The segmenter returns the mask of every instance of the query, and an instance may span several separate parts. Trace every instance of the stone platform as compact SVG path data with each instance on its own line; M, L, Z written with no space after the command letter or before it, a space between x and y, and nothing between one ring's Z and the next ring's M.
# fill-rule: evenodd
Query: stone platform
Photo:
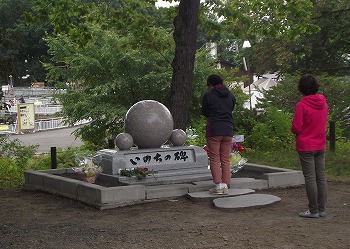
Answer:
M57 169L25 172L25 178L24 189L33 190L38 190L60 195L77 200L100 209L106 209L146 202L174 198L191 194L195 198L201 198L197 196L208 194L208 189L213 188L212 180L186 182L188 183L167 184L148 186L142 184L142 180L138 185L118 185L119 181L117 176L102 174L99 177L116 183L116 186L106 187L60 176L62 174L74 172L70 167L69 169ZM233 178L231 182L231 188L230 190L231 196L238 194L252 194L254 190L279 187L298 186L304 183L304 179L301 171L288 170L272 167L253 164L246 164L245 170L260 172L262 179L248 178ZM251 196L254 198L262 199L261 196ZM253 200L251 205L255 205ZM243 199L242 202L248 202ZM207 198L214 198L210 196Z

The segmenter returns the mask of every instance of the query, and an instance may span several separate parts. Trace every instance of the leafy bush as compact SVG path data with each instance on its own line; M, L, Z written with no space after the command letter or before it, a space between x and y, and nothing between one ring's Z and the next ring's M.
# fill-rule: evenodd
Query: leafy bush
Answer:
M27 146L22 145L19 139L12 139L14 140L9 139L9 135L6 135L0 134L0 158L13 158L15 161L17 166L22 168L24 169L25 168L28 161L35 153L39 145L35 145Z
M19 139L11 140L10 141L9 136L0 135L0 189L16 188L22 186L24 182L24 172L28 170L42 170L51 168L51 154L34 155L38 146L26 146L22 145ZM92 155L95 153L83 146L81 147L69 147L65 149L59 149L57 152L57 168L66 168L78 166L77 161L77 156L83 156Z
M22 185L24 181L23 174L24 172L23 168L18 167L15 160L10 158L0 158L0 189L5 189L14 188Z
M16 139L10 140L8 135L0 134L0 189L11 188L19 186L23 184L23 174L27 167L29 161L34 155L38 145L32 146L25 146L21 144L20 140Z
M245 141L246 139L246 145L251 148L265 150L269 150L279 148L292 148L294 144L294 139L293 135L290 131L291 123L291 114L280 111L275 108L268 108L264 114L261 114L256 118L261 120L257 121L249 134L246 134Z
M347 182L350 182L350 169L349 165L350 157L349 159L350 151L350 144L348 143L340 142L336 142L336 148L334 153L329 150L326 151L326 170L331 179L336 180Z
M57 168L66 168L77 167L78 163L77 158L80 158L85 156L94 155L95 153L94 151L88 150L83 147L68 147L64 149L58 149L57 152ZM46 155L36 156L32 158L28 165L28 169L36 170L49 169L51 168L51 156L52 155L48 154Z
M202 115L201 118L195 121L192 121L192 126L191 126L194 132L195 133L193 134L198 136L196 138L191 140L187 140L187 144L193 145L201 147L205 145L206 143L206 129L205 131L206 124L206 120Z

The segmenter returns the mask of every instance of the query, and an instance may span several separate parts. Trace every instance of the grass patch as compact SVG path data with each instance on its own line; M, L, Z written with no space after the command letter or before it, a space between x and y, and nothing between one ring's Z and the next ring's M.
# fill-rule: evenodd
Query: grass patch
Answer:
M265 150L257 151L253 151L248 148L244 153L243 151L243 156L247 158L249 163L253 163L283 168L297 170L301 170L301 166L297 152L294 150L283 149L279 149L272 151ZM326 154L326 174L328 180L346 182L350 183L350 143L337 143L335 152L331 152L328 148Z

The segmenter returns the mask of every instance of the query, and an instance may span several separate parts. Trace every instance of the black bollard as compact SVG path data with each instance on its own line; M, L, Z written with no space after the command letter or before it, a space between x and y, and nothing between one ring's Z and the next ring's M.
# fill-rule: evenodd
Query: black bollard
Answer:
M51 147L51 169L56 169L57 167L57 156L56 147Z
M330 125L329 131L330 135L329 133L330 143L330 150L331 152L335 152L335 143L336 139L335 130L335 123L334 121L330 121L329 125Z
M108 149L114 149L115 148L115 144L114 139L108 139Z

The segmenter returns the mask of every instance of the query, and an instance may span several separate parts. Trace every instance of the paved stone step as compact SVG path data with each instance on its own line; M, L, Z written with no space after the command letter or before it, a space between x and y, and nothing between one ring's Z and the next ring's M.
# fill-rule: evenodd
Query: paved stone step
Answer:
M232 178L231 181L231 189L263 189L268 188L268 181L263 179L247 178ZM192 183L197 186L197 191L199 192L208 190L213 187L213 183L212 180L208 180L204 181L197 181Z
M144 179L140 180L135 179L133 178L123 177L119 177L119 181L125 184L132 185L137 185L141 184L147 186L163 185L174 184L187 183L191 183L194 181L204 181L212 179L211 173L209 172L197 172L199 173L191 174L181 174L177 175L171 174L161 175L155 174L154 176L150 175Z
M261 206L265 206L270 205L281 200L282 199L278 197L273 195L265 194L248 194L246 195L237 196L233 197L219 198L214 199L213 202L216 208L225 209L236 209Z
M248 194L253 193L256 191L252 189L229 189L229 194L227 195L218 195L210 194L209 191L204 191L198 192L188 193L187 197L190 199L194 201L204 199L212 199L219 198L236 196Z

